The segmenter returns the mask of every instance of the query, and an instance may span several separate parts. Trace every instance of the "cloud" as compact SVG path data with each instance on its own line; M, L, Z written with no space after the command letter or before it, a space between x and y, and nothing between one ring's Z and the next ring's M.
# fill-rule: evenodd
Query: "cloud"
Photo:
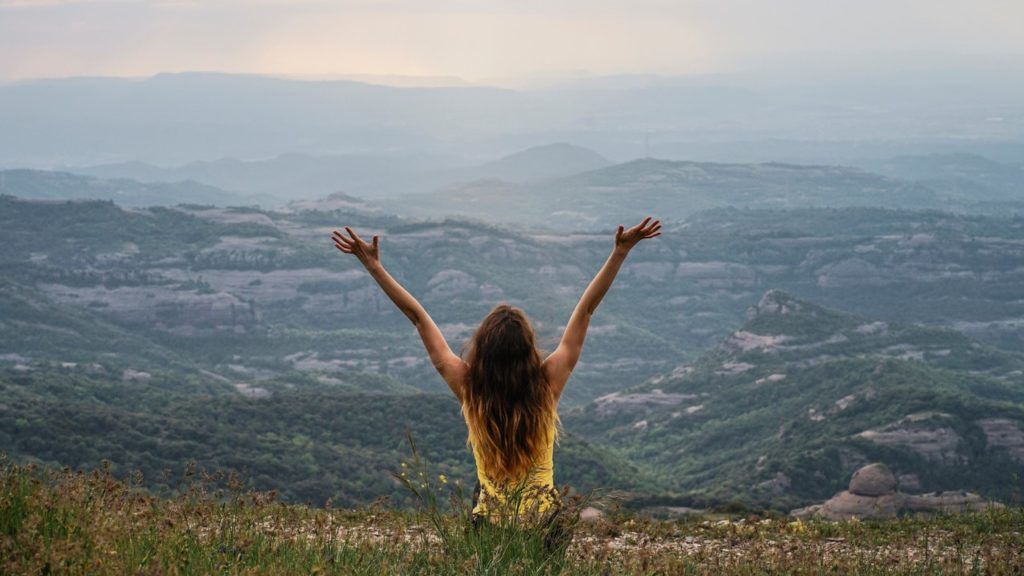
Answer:
M95 4L110 3L130 3L136 0L0 0L0 9L9 8L44 8L66 6Z
M162 71L203 70L312 75L375 74L449 75L475 79L523 75L540 70L586 69L598 73L674 73L723 71L792 53L883 53L887 51L926 50L950 52L1024 54L1024 38L1017 23L1024 21L1024 2L1009 0L795 0L523 0L128 0L0 0L0 79L71 75L147 75Z

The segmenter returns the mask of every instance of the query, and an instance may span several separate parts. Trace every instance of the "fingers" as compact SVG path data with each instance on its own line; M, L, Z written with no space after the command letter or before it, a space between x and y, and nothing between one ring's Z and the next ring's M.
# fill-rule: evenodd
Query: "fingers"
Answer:
M338 231L334 231L332 235L332 240L337 243L339 243L350 246L354 245L355 243L352 239L347 238Z
M344 229L348 236L337 230L333 230L332 239L337 249L349 254L364 254L371 250L375 252L379 249L379 235L374 235L371 240L371 244L367 244L351 227L346 226Z
M365 244L364 243L360 237L351 228L346 226L345 229L348 232L352 239L361 244Z
M351 254L354 253L355 243L351 240L343 235L339 231L335 230L332 234L332 239L337 249L345 253Z
M644 220L638 232L642 238L652 238L656 235L660 235L661 225L660 219L650 222L650 216Z
M652 220L652 217L648 216L635 226L626 231L624 234L636 240L654 238L661 235L662 224L660 220ZM621 225L617 237L623 234Z
M618 225L616 233L616 239L617 239L621 238L624 233L624 226L622 225Z
M660 220L655 220L652 222L650 222L649 226L645 227L642 231L644 239L648 239L657 237L661 235L661 230L662 226Z
M649 234L659 231L661 228L661 224L660 220L652 220L652 217L649 216L645 218L638 224L632 227L628 231L624 232L629 235L638 234L642 237L644 237Z

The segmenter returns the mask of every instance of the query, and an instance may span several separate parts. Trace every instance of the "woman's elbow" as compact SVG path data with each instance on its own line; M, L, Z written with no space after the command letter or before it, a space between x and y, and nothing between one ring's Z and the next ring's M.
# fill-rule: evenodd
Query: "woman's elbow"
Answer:
M424 315L418 311L414 309L402 309L403 313L416 328L419 329L423 326Z

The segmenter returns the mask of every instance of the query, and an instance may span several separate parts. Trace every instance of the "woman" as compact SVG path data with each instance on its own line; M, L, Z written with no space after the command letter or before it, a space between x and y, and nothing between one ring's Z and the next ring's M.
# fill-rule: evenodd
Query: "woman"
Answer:
M421 304L386 271L380 261L378 235L367 244L348 226L345 235L336 230L331 237L339 251L355 255L392 301L416 327L433 364L460 402L476 464L480 492L474 506L474 517L498 517L529 512L544 513L558 502L553 480L552 451L557 432L557 404L570 375L580 356L591 317L612 283L630 250L641 240L660 236L660 222L649 217L628 230L618 226L613 250L600 270L588 286L572 314L556 349L543 360L535 342L534 332L523 311L504 304L495 307L482 322L469 343L465 360L452 352L441 332Z

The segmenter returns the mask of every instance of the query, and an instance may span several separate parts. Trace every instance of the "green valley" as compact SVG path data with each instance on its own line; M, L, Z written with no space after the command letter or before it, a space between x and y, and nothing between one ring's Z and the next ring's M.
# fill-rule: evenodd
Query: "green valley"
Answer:
M386 205L340 194L274 209L196 205L125 209L109 201L0 199L0 386L0 449L20 460L89 467L106 458L121 473L138 468L154 489L191 460L208 469L236 469L259 490L276 490L289 500L357 504L402 494L387 473L408 456L407 431L417 439L426 457L452 478L472 483L472 465L458 408L427 361L414 331L354 261L330 247L329 232L345 224L382 237L383 263L425 304L457 352L492 305L504 301L523 307L536 324L542 347L552 349L577 298L611 248L611 232L624 207L600 191L635 189L631 210L667 213L665 235L632 254L592 324L585 351L562 400L565 429L556 478L579 487L625 491L632 505L723 505L732 500L779 509L819 501L845 486L853 469L869 461L885 461L912 490L971 489L997 499L1013 499L1019 462L1024 330L1024 221L1017 217L916 209L940 203L932 189L849 169L771 165L708 165L641 161L557 179L516 184L578 209L585 219L531 219L527 193L519 225L460 218L428 220L397 216ZM873 207L897 189L921 194L898 209Z

